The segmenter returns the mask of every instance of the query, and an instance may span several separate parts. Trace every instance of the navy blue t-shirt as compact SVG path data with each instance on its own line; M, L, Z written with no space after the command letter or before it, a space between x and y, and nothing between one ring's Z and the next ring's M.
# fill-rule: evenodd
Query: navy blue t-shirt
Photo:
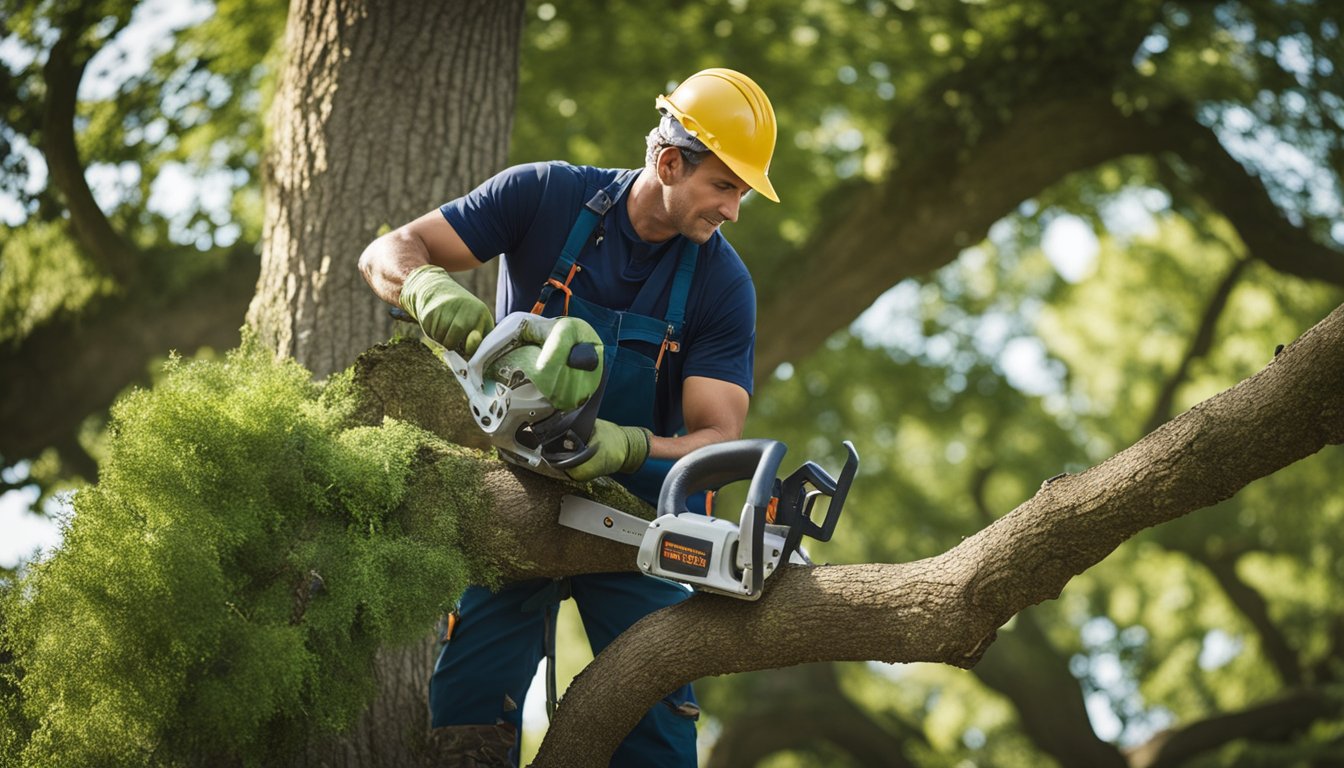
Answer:
M622 171L551 162L514 166L492 177L469 194L441 206L441 212L478 260L484 262L503 254L496 315L531 309L551 272L582 206L600 189L608 187ZM756 299L752 280L741 259L719 231L700 248L687 305L679 352L665 354L657 386L655 418L659 434L672 435L683 427L681 400L683 379L689 376L702 376L730 382L752 392ZM628 216L625 195L610 208L577 257L581 269L570 284L575 296L610 309L627 311L660 258L676 258L684 243L682 235L660 243L647 243L637 236ZM660 319L666 315L672 281L668 278L652 308L640 310ZM654 360L658 354L658 345L639 342L623 343Z

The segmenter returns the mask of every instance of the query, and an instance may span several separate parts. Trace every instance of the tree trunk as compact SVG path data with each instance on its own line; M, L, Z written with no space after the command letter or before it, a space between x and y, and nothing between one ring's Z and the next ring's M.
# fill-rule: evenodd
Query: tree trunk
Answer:
M363 248L385 228L398 226L461 194L505 166L513 112L524 4L521 0L381 3L370 0L299 0L291 4L286 31L286 60L272 112L273 130L264 176L266 206L261 271L247 321L278 355L291 355L320 378L342 369L361 352L391 335L393 322L361 277L355 264ZM434 656L434 641L428 632L425 641L411 648L383 653L378 662L379 697L345 738L315 745L302 764L330 766L404 766L420 764L427 723L425 691ZM462 281L489 304L494 301L495 269L481 269Z
M398 226L469 190L505 165L514 104L523 6L522 0L388 3L354 0L302 0L291 5L286 35L287 61L272 111L274 129L265 169L266 208L261 275L247 321L277 353L292 356L320 377L345 368L360 352L391 335L392 320L359 275L355 264L361 251L383 228ZM467 279L472 290L493 303L495 270L480 270Z

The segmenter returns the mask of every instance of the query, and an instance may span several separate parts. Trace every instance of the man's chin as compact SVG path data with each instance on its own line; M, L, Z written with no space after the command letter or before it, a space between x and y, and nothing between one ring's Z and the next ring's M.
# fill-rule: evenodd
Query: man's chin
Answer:
M692 231L684 231L682 234L697 244L705 244L718 231L719 225L714 225L702 220L696 228Z

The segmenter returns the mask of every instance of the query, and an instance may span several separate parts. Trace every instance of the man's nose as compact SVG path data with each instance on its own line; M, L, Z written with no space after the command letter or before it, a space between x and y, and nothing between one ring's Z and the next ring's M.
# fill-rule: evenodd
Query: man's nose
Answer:
M720 205L719 211L721 218L731 222L736 222L738 218L740 208L741 198L738 194L733 193L728 201Z

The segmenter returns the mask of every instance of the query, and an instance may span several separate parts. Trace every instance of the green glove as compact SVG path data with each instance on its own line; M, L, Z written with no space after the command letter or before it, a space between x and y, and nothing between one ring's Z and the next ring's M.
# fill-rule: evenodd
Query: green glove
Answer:
M586 481L617 472L633 472L643 465L650 451L652 433L648 429L637 427L624 427L609 421L598 419L588 445L597 447L596 454L587 461L567 472L570 478L579 481Z
M483 302L453 280L445 269L434 265L426 265L413 270L403 282L399 302L402 308L418 321L427 335L447 348L460 351L470 358L483 338L495 326L492 314Z
M596 331L586 321L571 317L563 317L555 321L548 332L543 331L538 323L528 323L519 337L524 341L542 346L531 377L532 382L553 406L560 410L570 410L588 401L601 383L603 345ZM592 344L597 355L596 365L591 371L571 365L570 354L579 344Z

